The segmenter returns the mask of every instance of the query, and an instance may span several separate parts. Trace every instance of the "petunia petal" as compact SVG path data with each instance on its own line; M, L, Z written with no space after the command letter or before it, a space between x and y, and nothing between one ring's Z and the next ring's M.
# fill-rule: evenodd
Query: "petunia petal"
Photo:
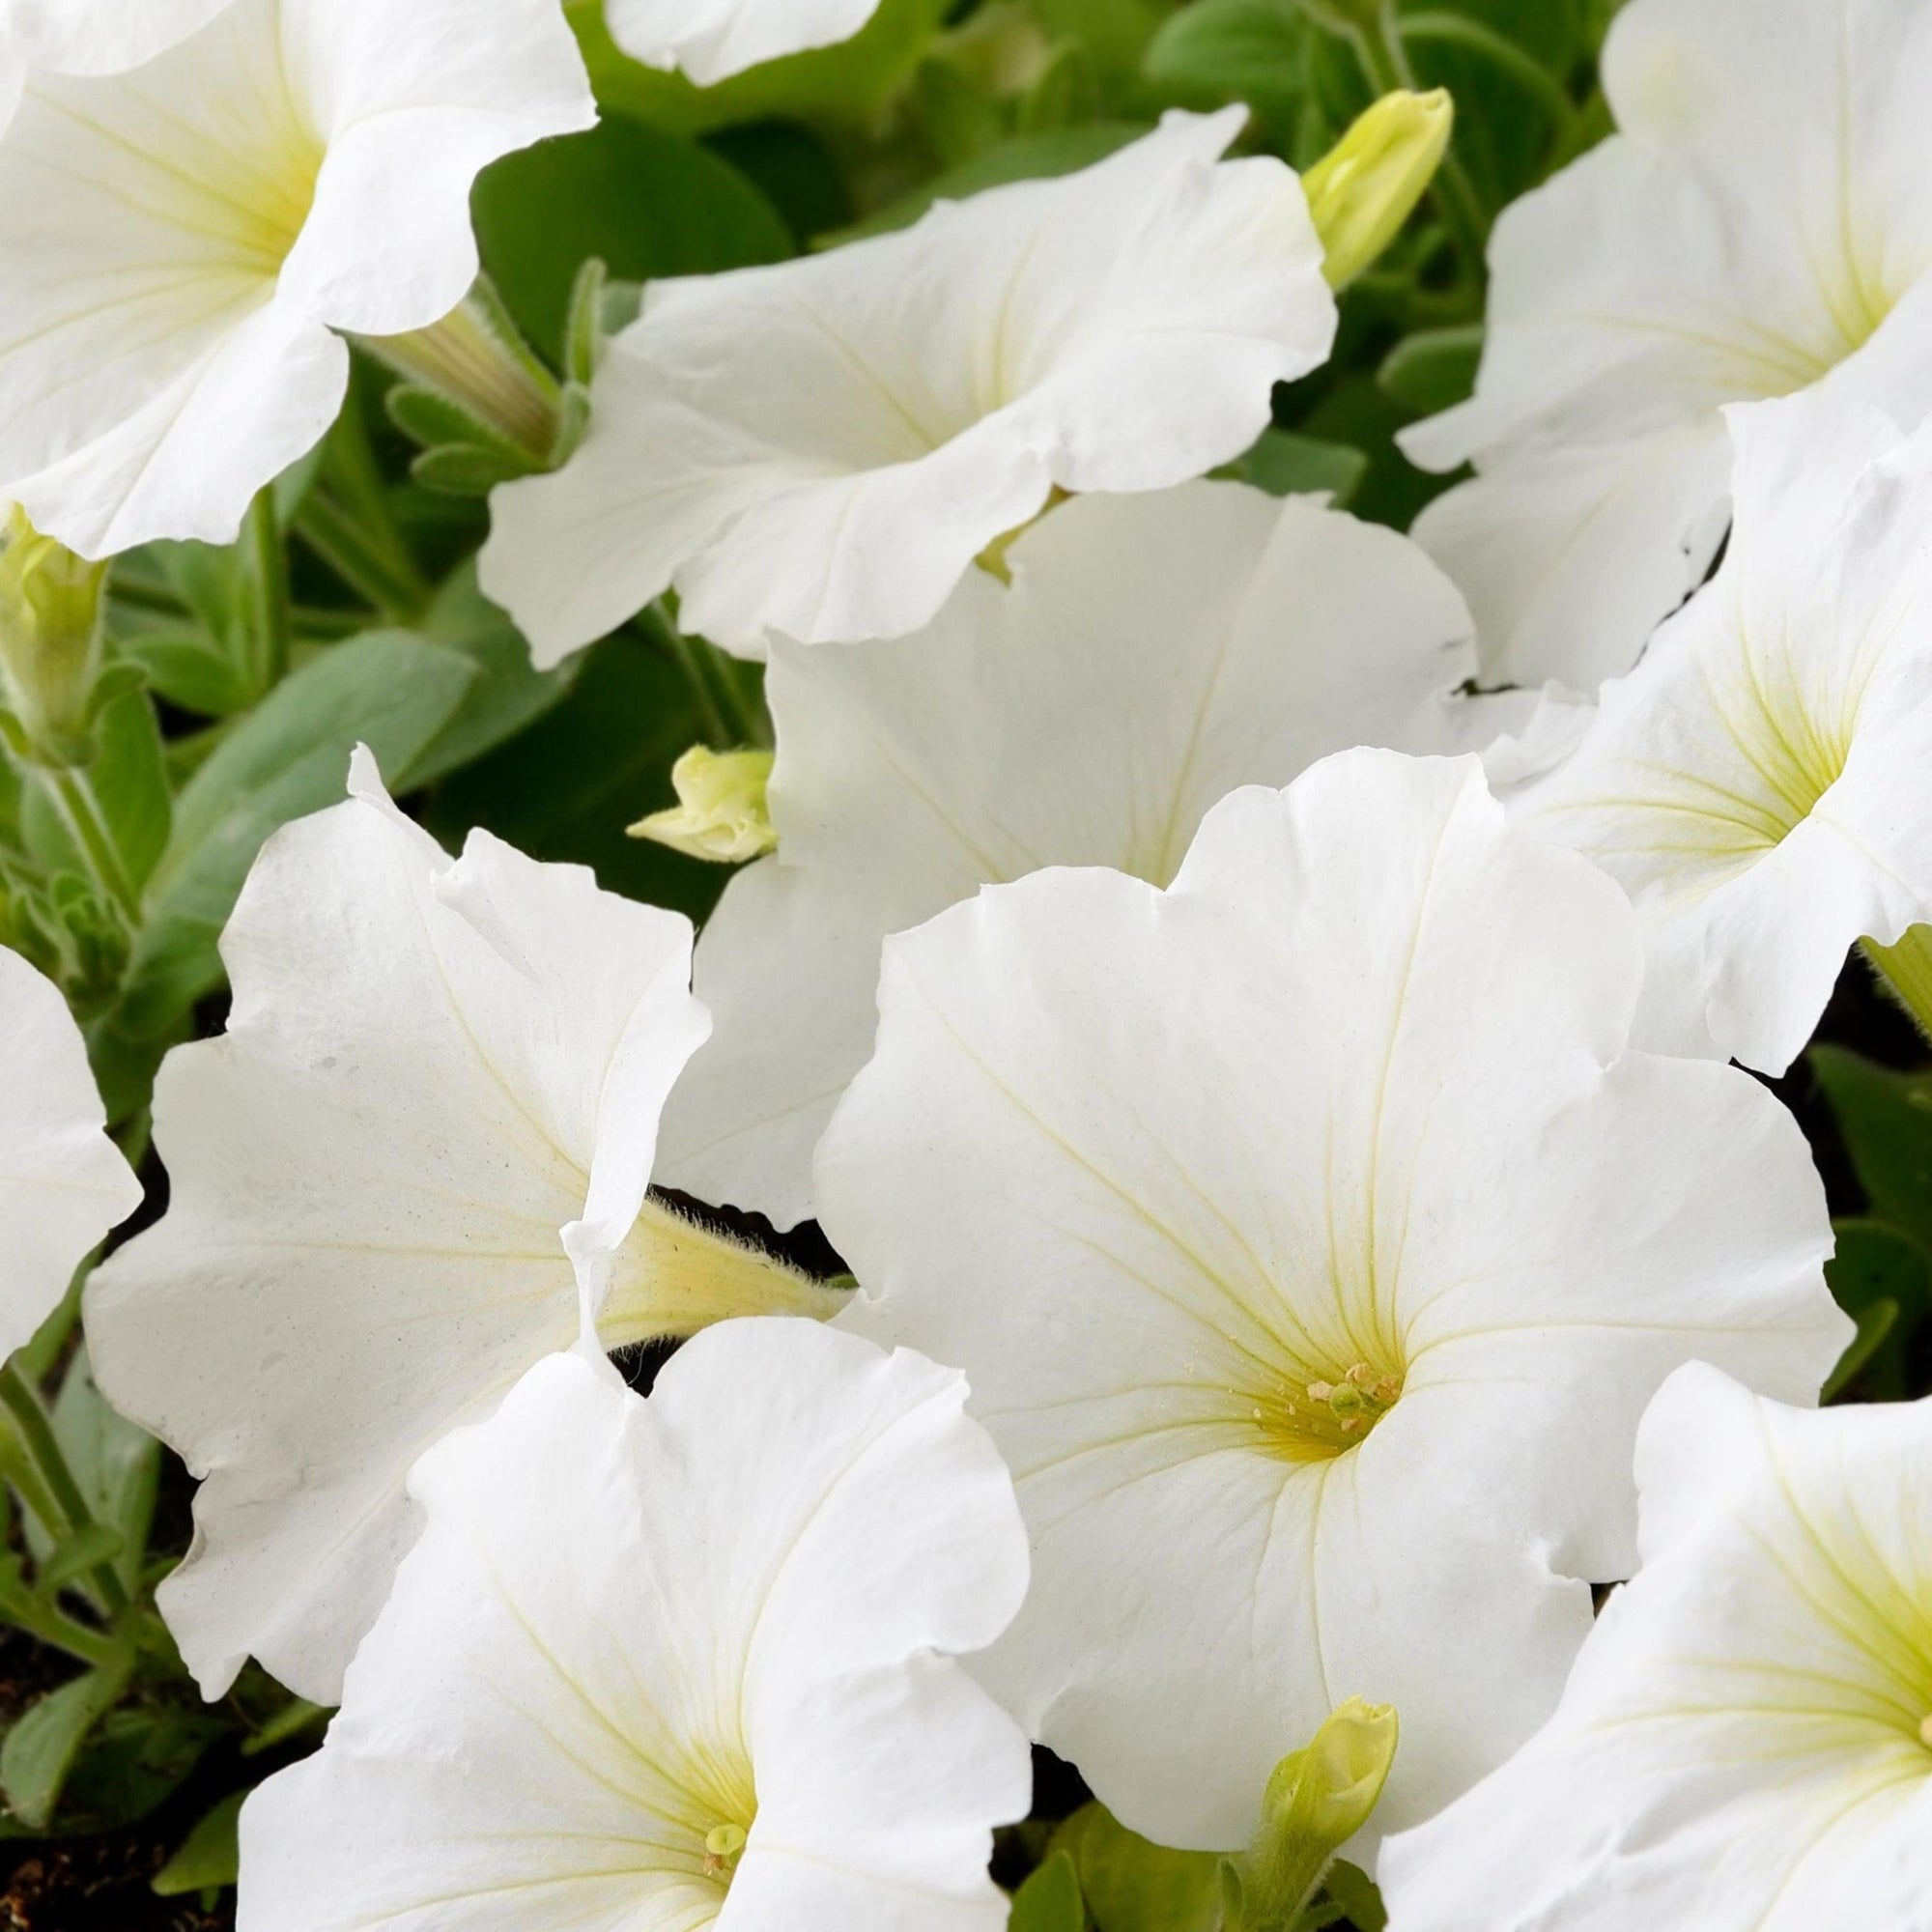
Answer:
M1006 1907L985 1874L990 1826L1024 1811L1031 1780L1024 1740L950 1657L997 1634L1025 1592L1027 1552L1009 1480L984 1435L965 1419L958 1376L801 1322L735 1322L710 1332L671 1361L643 1404L577 1357L536 1368L485 1427L451 1439L412 1479L428 1525L347 1680L344 1707L321 1754L265 1785L242 1816L242 1927L440 1924L469 1932L542 1922L584 1931L784 1922L897 1931L998 1932ZM734 1870L706 1869L707 1829L724 1823L749 1836Z
M1378 1872L1395 1925L1416 1932L1522 1932L1552 1925L1608 1932L1641 1921L1664 1932L1799 1932L1804 1927L1915 1924L1932 1882L1932 1754L1919 1730L1932 1707L1932 1619L1927 1616L1927 1454L1932 1451L1932 1404L1800 1413L1756 1398L1701 1363L1679 1370L1654 1401L1637 1441L1644 1569L1608 1605L1586 1642L1558 1713L1518 1757L1427 1825L1387 1842Z
M925 633L892 643L821 649L777 641L767 683L781 748L769 794L780 852L734 880L698 948L697 986L719 1025L667 1115L666 1172L677 1185L792 1222L810 1213L810 1150L873 1037L879 943L979 889L1055 864L1108 864L1165 885L1209 807L1243 782L1285 782L1321 755L1366 742L1418 751L1449 750L1516 722L1508 702L1450 696L1474 672L1467 613L1454 589L1412 544L1303 497L1281 501L1240 484L1199 482L1143 496L1082 497L1054 510L1006 553L1010 588L976 570Z
M612 40L631 57L649 67L680 70L699 86L710 86L759 63L847 41L876 13L880 0L606 0L606 15Z
M590 641L668 586L678 589L686 627L746 656L761 656L774 633L810 643L905 636L931 621L976 555L1041 510L1053 491L1145 491L1173 485L1238 456L1267 423L1271 384L1309 371L1326 355L1336 322L1318 240L1296 179L1271 158L1218 159L1240 128L1240 108L1210 117L1172 114L1157 131L1076 176L1013 184L934 209L916 227L780 267L652 286L640 320L616 341L598 380L592 431L563 472L500 488L481 579L549 664Z
M6 1254L4 1293L0 1295L0 1359L26 1343L59 1304L78 1264L114 1226L139 1207L143 1191L105 1130L106 1122L82 1037L60 992L16 953L0 948L0 1066L5 1068L5 1101L0 1106L0 1243Z
M571 1345L581 1329L580 1278L592 1314L633 1265L622 1249L644 1197L663 1097L707 1026L687 986L690 927L681 918L610 897L576 868L538 867L480 833L456 862L392 808L364 757L350 803L278 833L252 873L223 942L236 998L227 1036L171 1055L156 1090L156 1135L174 1183L170 1214L94 1277L87 1318L97 1375L115 1405L174 1443L203 1477L196 1546L160 1598L188 1662L212 1695L223 1690L251 1652L303 1693L329 1700L416 1527L401 1483L410 1463L451 1427L489 1412L533 1361Z

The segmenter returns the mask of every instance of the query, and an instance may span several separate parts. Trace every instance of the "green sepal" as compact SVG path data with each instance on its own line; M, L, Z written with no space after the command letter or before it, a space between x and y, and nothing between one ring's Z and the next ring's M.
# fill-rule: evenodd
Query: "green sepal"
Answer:
M522 456L475 445L450 444L422 452L411 466L412 479L426 489L450 496L482 497L502 483L539 472L543 467Z
M443 391L421 384L406 383L390 387L384 399L384 411L395 427L426 450L433 452L450 446L485 450L500 454L506 462L527 464L527 455L475 412Z
M605 324L605 298L610 276L607 264L596 256L584 261L573 285L566 312L563 357L565 382L587 389L596 376L606 344Z
M1086 1932L1088 1918L1074 1860L1067 1851L1055 1851L1029 1877L1013 1895L1009 1921L1009 1932Z

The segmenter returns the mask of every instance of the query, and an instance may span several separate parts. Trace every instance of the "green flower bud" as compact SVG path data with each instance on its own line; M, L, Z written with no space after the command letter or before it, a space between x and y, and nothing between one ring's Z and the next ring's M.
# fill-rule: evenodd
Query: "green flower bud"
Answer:
M1424 94L1397 90L1375 103L1350 128L1334 149L1305 173L1302 184L1326 254L1323 271L1332 288L1341 289L1367 270L1390 245L1430 185L1447 151L1454 121L1453 101L1445 89Z
M722 753L698 745L686 752L675 763L671 777L680 802L677 808L652 814L630 828L630 836L651 839L694 858L723 864L740 864L775 850L779 840L768 816L767 790L775 756L770 751L743 751Z
M1335 1709L1308 1747L1283 1759L1270 1778L1264 1799L1262 1828L1251 1852L1223 1865L1227 1932L1286 1932L1317 1891L1340 1848L1367 1824L1383 1791L1398 1745L1399 1727L1394 1707L1371 1705L1356 1697Z
M85 764L93 755L92 733L101 659L106 562L91 563L37 530L17 504L9 513L0 559L0 683L17 729L14 748L40 762L59 767Z

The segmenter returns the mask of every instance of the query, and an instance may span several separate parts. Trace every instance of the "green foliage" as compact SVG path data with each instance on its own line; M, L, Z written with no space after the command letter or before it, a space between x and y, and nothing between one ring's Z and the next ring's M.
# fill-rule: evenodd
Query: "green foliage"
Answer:
M353 748L366 743L389 780L401 783L454 718L479 673L469 657L419 636L388 631L365 635L318 654L296 671L232 731L187 782L177 801L173 831L149 886L149 916L136 944L125 1002L125 1020L136 1034L157 1032L220 980L216 941L261 844L280 825L340 800Z
M1820 1043L1811 1050L1809 1063L1834 1112L1847 1153L1869 1205L1869 1213L1837 1222L1837 1251L1827 1271L1834 1296L1858 1323L1858 1333L1827 1387L1828 1400L1854 1388L1876 1400L1898 1400L1917 1392L1911 1370L1913 1355L1932 1322L1932 1075L1898 1073L1842 1047Z
M135 1658L131 1646L125 1646L106 1662L90 1669L38 1701L11 1727L0 1749L0 1785L11 1817L32 1832L45 1831L88 1735L115 1706L132 1679Z
M236 1883L240 1864L239 1830L241 1809L247 1794L240 1791L221 1801L197 1823L190 1834L153 1881L153 1889L163 1898L217 1889Z
M1009 1932L1086 1932L1088 1920L1075 1861L1069 1853L1061 1849L1041 1863L1015 1892L1009 1917Z
M1071 1856L1087 1909L1098 1932L1216 1932L1221 1923L1220 1859L1214 1854L1177 1852L1157 1846L1122 1827L1104 1808L1094 1804L1074 1814L1054 1836L1052 1850Z
M553 364L561 366L566 317L578 273L586 261L596 257L619 282L713 271L780 260L793 251L789 229L755 187L736 169L707 150L624 114L608 112L597 128L512 155L486 171L471 202L484 264L520 327Z

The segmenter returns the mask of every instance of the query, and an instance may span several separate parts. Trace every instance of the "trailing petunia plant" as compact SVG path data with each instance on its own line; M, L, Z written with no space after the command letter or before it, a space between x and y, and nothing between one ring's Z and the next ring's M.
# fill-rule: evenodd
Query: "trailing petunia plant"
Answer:
M1932 1888L1932 435L1931 0L0 0L0 1925L72 1932L1924 1932Z

